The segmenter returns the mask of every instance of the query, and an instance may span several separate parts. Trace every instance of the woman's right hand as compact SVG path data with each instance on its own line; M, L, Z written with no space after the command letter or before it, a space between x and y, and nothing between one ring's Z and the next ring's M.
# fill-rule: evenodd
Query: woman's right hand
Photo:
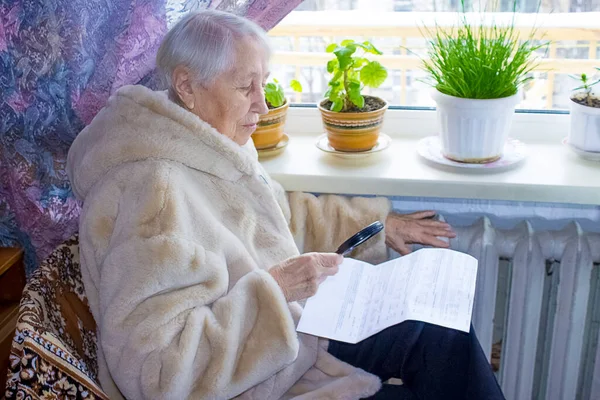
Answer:
M336 274L338 271L338 266L342 263L343 259L341 255L333 253L308 253L288 259L273 267L268 271L278 284L282 290L288 302L303 300L316 294L319 285L329 276Z

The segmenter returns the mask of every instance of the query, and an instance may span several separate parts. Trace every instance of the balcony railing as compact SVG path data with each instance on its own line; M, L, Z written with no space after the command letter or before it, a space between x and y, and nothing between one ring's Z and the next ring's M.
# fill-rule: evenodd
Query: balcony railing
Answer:
M300 78L302 66L325 66L331 55L324 51L316 52L301 51L301 37L322 37L327 44L343 38L356 37L368 38L377 42L378 38L397 39L394 54L384 54L376 59L389 69L401 71L400 98L402 104L406 104L407 82L406 70L419 70L421 63L420 57L411 52L424 53L423 45L416 47L406 46L415 39L423 39L423 32L427 29L434 31L438 28L448 28L457 25L457 13L379 12L344 11L310 12L304 11L292 13L268 33L273 37L286 37L291 39L292 51L276 51L273 58L275 64L291 65L296 67L296 79ZM484 14L467 14L469 21L503 25L508 24L514 19L514 24L521 38L532 38L549 42L548 51L541 59L535 71L545 73L545 92L546 108L552 108L555 89L555 78L557 74L578 74L583 73L594 74L596 66L600 66L598 58L598 46L600 38L600 13L524 14L500 13L488 13ZM583 49L577 58L561 58L558 53L560 49L576 49Z

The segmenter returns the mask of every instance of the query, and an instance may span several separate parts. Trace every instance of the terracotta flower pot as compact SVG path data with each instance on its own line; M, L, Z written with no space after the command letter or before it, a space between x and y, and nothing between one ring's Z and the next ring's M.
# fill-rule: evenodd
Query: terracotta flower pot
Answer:
M252 139L254 142L255 148L259 150L273 148L279 143L283 136L284 132L284 126L286 121L287 113L289 106L289 102L287 99L284 105L274 109L270 109L268 113L264 115L261 115L256 130L252 135Z
M365 112L338 112L330 111L322 106L327 100L321 101L318 105L322 117L324 129L327 133L330 146L339 151L353 152L366 151L372 149L377 143L383 120L384 114L388 107L388 103L384 100L380 99L385 105L377 110Z

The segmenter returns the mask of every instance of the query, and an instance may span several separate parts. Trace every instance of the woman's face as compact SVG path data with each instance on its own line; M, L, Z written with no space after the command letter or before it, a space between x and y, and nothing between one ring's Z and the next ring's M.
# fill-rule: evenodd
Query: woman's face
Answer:
M264 49L250 37L237 41L233 68L217 77L213 83L206 87L196 84L191 84L192 105L184 99L183 100L191 111L220 132L240 145L246 144L257 125L260 115L268 112L263 89L269 74L268 67L268 57Z

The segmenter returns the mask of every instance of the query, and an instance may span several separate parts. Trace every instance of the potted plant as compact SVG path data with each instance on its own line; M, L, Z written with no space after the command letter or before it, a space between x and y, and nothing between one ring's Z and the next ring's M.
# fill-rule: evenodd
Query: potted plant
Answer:
M588 152L600 152L600 98L592 92L592 87L600 82L600 79L592 82L586 74L571 76L580 82L580 86L573 90L576 92L571 96L570 111L571 116L569 137L568 140L569 144L580 150ZM600 67L595 69L600 71Z
M378 62L365 58L365 54L382 55L380 51L368 41L359 43L352 40L344 40L339 45L334 43L328 46L326 52L335 54L335 58L327 62L327 72L333 76L328 83L329 88L325 94L326 98L318 104L330 146L339 151L355 152L369 150L376 145L383 120L383 116L388 106L387 102L379 97L362 95L362 90L366 87L378 88L388 76L387 69Z
M265 97L269 111L266 115L261 115L256 129L252 136L253 141L256 149L261 150L275 147L281 140L284 134L284 127L289 106L289 101L285 96L284 90L279 81L273 78L273 81L266 84L264 89ZM293 79L290 83L290 88L296 92L301 92L302 88L301 83Z
M426 30L429 46L428 53L429 59L423 59L423 69L428 73L433 90L432 95L437 105L437 116L443 155L451 160L468 163L487 163L495 161L502 156L505 143L509 133L515 108L520 99L519 90L523 84L533 78L527 75L537 66L535 52L540 49L547 47L547 43L537 43L530 37L522 41L513 23L503 26L493 23L487 26L482 22L475 26L469 23L464 12L456 29L438 29L434 32Z

